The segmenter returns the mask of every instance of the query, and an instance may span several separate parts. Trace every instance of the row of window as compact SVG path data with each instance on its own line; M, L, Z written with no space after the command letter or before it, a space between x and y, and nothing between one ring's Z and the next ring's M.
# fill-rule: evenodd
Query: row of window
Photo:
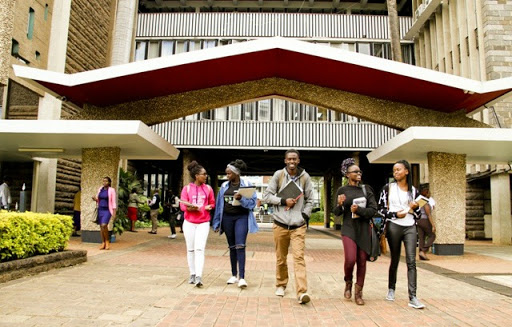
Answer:
M237 39L208 39L206 40L140 40L136 41L135 57L135 61L139 61L197 50L211 48L241 42L248 41ZM386 59L391 59L391 49L389 43L367 42L313 42L315 43L328 46L370 55ZM405 63L414 64L413 44L404 44L402 47L403 59Z
M358 118L324 108L294 102L276 98L271 99L267 99L254 102L239 104L207 111L197 114L187 116L181 119L190 120L206 119L209 120L242 120L249 121L253 120L262 121L328 121L351 122L360 122Z

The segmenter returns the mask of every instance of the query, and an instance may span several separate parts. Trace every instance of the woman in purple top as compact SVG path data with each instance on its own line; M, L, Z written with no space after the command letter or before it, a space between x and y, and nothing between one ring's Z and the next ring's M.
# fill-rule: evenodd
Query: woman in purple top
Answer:
M99 188L97 195L92 197L93 200L97 202L98 210L98 222L100 226L100 233L102 240L102 245L100 246L100 250L102 249L109 250L110 244L108 226L111 218L115 220L117 206L116 205L116 194L115 190L111 186L111 181L110 177L103 177L103 186Z

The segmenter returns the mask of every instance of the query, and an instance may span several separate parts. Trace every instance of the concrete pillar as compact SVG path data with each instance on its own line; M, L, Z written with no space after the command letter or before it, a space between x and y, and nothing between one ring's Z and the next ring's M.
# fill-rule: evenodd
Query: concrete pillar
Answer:
M185 150L182 150L183 158L182 156L183 164L182 183L183 187L187 185L192 181L188 170L187 167L190 162L194 160L194 159L191 152L187 150L183 149ZM178 191L181 192L181 190Z
M52 25L49 47L48 70L59 72L64 72L65 68L69 21L71 6L71 2L65 1L56 1L53 6ZM48 159L40 158L34 167L33 192L31 210L38 212L54 212L55 202L57 159ZM38 113L38 119L43 120L60 120L61 116L62 101L47 93L39 100Z
M433 253L440 255L462 255L464 251L465 233L465 202L466 180L465 171L466 155L435 152L430 152L427 154L428 160L430 187L431 193L436 202L436 207L433 212L433 216L436 226L436 239L433 249Z
M492 175L490 179L491 193L492 219L492 240L494 244L504 245L508 245L512 244L512 227L511 204L510 177L509 173L502 173L500 174Z
M129 63L131 61L133 50L132 52L135 36L136 18L138 6L138 1L128 0L118 0L117 7L115 25L113 33L111 60L111 65L116 65Z
M333 178L333 194L331 195L332 201L332 206L333 208L336 204L337 200L336 195L337 190L341 187L342 183L342 178L341 174L335 174ZM341 230L342 225L341 222L342 216L334 216L334 225L336 230Z
M15 0L0 0L0 85L7 85L7 83L9 76L11 58L12 42L12 35L14 27L14 16Z
M92 222L92 217L96 204L91 198L97 194L98 189L102 186L102 179L107 176L112 179L112 185L117 191L120 156L120 148L114 147L107 147L105 148L90 148L82 149L82 164L81 187L82 191L81 202L81 215L82 241L86 242L101 243L101 238L99 232L99 226ZM113 221L109 225L109 230L112 229Z
M331 201L332 196L331 192L332 186L332 175L330 174L325 174L324 177L324 187L323 191L324 205L324 227L326 228L330 228L330 217L332 206L332 199Z

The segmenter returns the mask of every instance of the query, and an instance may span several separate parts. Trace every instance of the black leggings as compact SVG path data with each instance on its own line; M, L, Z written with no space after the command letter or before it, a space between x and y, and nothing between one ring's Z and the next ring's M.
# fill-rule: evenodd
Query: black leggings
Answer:
M408 288L409 298L416 297L417 281L416 258L417 233L416 226L401 226L389 221L386 227L386 235L390 249L391 261L389 269L388 282L388 288L395 290L395 288L397 277L397 270L400 258L401 248L402 240L405 247L407 268Z

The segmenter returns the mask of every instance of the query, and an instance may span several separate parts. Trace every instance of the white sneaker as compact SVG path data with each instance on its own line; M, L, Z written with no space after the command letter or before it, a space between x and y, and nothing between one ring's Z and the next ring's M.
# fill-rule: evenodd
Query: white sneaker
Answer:
M238 280L236 276L233 276L229 278L227 282L227 284L234 284L238 282Z
M416 297L414 297L409 301L408 305L416 309L422 309L426 306L420 302Z
M172 234L168 236L168 238L173 239L177 238L176 237L176 234Z
M246 279L240 279L238 283L238 287L241 288L246 288L248 285L246 281L244 280Z
M276 288L275 295L282 297L284 297L285 293L285 288L281 286Z

